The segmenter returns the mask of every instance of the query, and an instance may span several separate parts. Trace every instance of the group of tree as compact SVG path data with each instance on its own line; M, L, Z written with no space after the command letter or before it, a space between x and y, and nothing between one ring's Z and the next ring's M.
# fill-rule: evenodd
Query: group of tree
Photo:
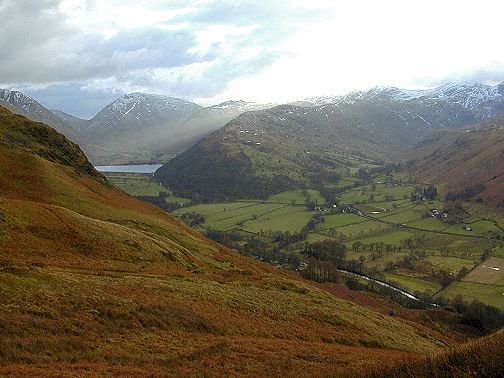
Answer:
M280 248L284 248L291 244L292 244L306 240L309 233L315 229L317 225L324 222L325 218L320 214L316 214L310 220L301 230L292 233L288 232L281 233L277 233L273 241L276 242Z
M457 295L452 299L439 298L436 302L441 305L451 308L460 314L464 316L463 323L468 324L477 328L482 332L487 334L500 329L504 326L504 311L492 306L483 303L477 300L470 302L465 301L461 295Z
M411 194L410 198L412 202L420 201L425 200L434 200L437 196L438 192L436 187L432 185L427 186L423 188L419 186L415 187L414 191Z
M485 190L485 184L483 183L478 183L478 184L471 186L469 186L460 191L457 192L453 191L448 191L445 197L446 201L467 200L468 200Z
M185 213L180 216L180 218L183 222L192 227L206 223L205 222L205 217L201 214L193 212L189 213Z
M322 260L317 259L310 256L307 260L307 264L306 269L302 270L301 273L302 276L307 279L318 282L341 282L341 275L338 271L336 265L330 261Z
M347 255L347 249L345 245L338 240L330 239L325 240L316 242L311 244L307 244L301 253L304 255L320 260L328 261L332 263L337 266L341 265L345 259Z

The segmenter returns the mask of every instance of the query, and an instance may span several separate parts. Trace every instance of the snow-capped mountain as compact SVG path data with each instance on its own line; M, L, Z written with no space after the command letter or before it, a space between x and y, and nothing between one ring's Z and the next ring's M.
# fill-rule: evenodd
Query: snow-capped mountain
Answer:
M184 121L202 107L191 102L176 98L166 96L140 93L130 93L116 100L108 105L89 121L89 126L82 131L101 152L91 158L96 163L114 163L142 161L148 161L153 158L152 153L152 145L162 140L169 140L173 134L179 129Z
M132 93L124 96L109 104L91 119L89 130L91 134L98 133L113 134L118 131L134 128L136 132L145 131L149 129L158 129L158 130L170 128L180 124L201 108L201 106L191 102L176 98L158 95L139 93Z
M492 101L502 101L504 94L504 82L496 85L491 85L475 82L451 82L435 88L422 90L411 90L392 87L388 87L378 86L366 91L356 91L345 95L335 96L324 96L310 97L298 102L301 104L312 106L318 106L335 103L353 103L357 101L365 101L381 99L391 100L400 102L415 99L422 99L427 101L442 100L451 104L475 111L479 107Z
M21 92L8 90L4 89L0 89L0 105L4 105L14 112L25 116L34 121L44 123L65 135L69 139L77 143L82 141L78 132L75 130L62 119L36 101L31 97Z

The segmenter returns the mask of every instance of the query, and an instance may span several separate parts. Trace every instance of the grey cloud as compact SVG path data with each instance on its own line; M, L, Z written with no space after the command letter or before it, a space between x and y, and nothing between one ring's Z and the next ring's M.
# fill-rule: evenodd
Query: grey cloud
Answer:
M172 18L169 24L188 23L188 27L177 30L167 30L155 28L136 29L123 31L108 40L90 30L79 30L68 25L57 9L62 0L3 0L0 4L0 19L5 20L0 27L0 85L22 89L45 101L49 105L77 115L88 117L97 111L96 107L113 97L117 88L121 91L140 90L187 98L212 97L222 92L232 80L258 73L273 62L283 53L282 48L283 43L293 31L293 25L302 25L310 20L323 20L327 13L323 10L301 10L290 7L288 1L268 2L219 0L204 2L185 0L167 2L158 0L115 1L116 5L126 6L131 5L160 9L190 7L197 11ZM197 45L197 33L213 25L224 25L235 27L258 25L249 35L228 35L225 41L212 44L206 54L192 54L187 51ZM210 62L209 66L197 75L183 75L184 67L203 62ZM157 69L172 70L180 72L160 81L154 73ZM241 52L248 47L259 47L262 52L252 58L242 57ZM92 10L99 1L87 0L87 7ZM86 110L79 111L74 104L77 100Z

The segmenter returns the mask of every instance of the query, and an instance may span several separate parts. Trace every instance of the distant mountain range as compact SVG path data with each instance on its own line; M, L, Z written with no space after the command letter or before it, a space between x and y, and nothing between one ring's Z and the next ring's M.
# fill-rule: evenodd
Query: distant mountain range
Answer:
M504 85L491 86L475 84L452 84L427 91L411 91L394 88L375 88L366 92L355 92L339 98L333 98L331 103L314 107L286 105L259 111L245 113L231 121L224 127L201 141L163 166L155 175L158 179L181 194L205 199L220 198L230 199L249 196L262 197L291 188L301 188L307 186L322 168L330 173L342 168L341 155L348 154L376 160L391 161L397 151L414 145L434 131L478 123L504 113Z
M142 163L161 159L164 154L178 153L189 147L203 137L220 128L237 116L246 111L263 109L274 105L268 104L259 104L241 101L230 101L206 108L185 100L166 96L141 93L127 94L108 105L90 120L81 119L56 109L48 110L29 96L17 91L0 90L0 104L12 111L48 125L52 127L80 145L94 164Z
M305 149L312 150L312 154L321 149L342 148L346 151L358 152L371 158L388 160L392 151L413 145L435 130L482 122L504 113L504 83L493 86L477 83L452 83L434 89L426 90L406 90L395 88L379 87L363 92L353 92L345 96L321 97L306 99L293 105L284 105L272 109L273 104L260 104L241 101L231 101L205 108L191 102L171 97L139 93L128 94L108 105L90 120L84 120L57 110L48 110L29 96L16 91L0 90L0 104L18 113L51 126L79 144L91 161L97 164L141 163L168 160L165 155L182 152L206 136L210 139L201 144L207 144L219 136L209 136L230 122L228 129L219 132L224 135L238 124L253 126L256 132L266 132L277 145L290 144L288 149L300 153ZM289 128L293 128L289 139L283 137ZM297 128L296 135L304 140L294 140L292 132ZM303 177L293 180L299 183L306 182L307 178Z
M502 97L504 94L504 82L496 85L491 85L475 82L452 82L432 89L420 90L409 90L392 87L376 87L366 91L357 91L341 96L323 96L307 98L298 102L298 104L317 106L335 103L348 102L352 102L380 98L386 98L401 102L414 99L437 100L443 100L472 110L477 111L480 106L492 101L498 100L502 101Z

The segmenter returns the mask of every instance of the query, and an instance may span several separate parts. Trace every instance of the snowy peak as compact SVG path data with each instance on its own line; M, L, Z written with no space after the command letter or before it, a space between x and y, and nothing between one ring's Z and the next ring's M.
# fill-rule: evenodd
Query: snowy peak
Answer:
M93 118L93 126L96 126L96 122L108 117L112 117L117 119L126 118L126 116L133 117L139 120L145 117L150 120L157 115L170 112L180 113L181 118L193 113L201 108L200 106L191 102L176 98L166 96L140 93L131 93L120 98L108 105Z
M355 91L342 96L324 96L310 97L298 102L302 106L320 106L329 104L348 103L352 104L361 101L391 101L402 102L417 99L431 101L439 100L468 109L474 110L486 102L504 99L504 82L496 85L491 85L475 82L452 82L432 89L420 90L410 90L393 87L388 87L378 86L366 91Z
M224 113L229 112L238 115L244 112L249 111L259 110L269 108L275 106L274 104L266 104L251 102L240 100L230 100L207 108L207 110L214 111L221 111Z
M485 103L489 101L502 100L504 95L504 82L497 85L490 85L474 82L457 82L455 83L449 83L432 89L422 90L409 90L392 87L375 87L367 91L361 91L353 92L340 98L340 101L334 102L344 102L353 103L357 101L384 100L401 102L416 99L430 101L440 100L450 104L473 110Z
M42 114L49 111L46 109L31 97L21 92L17 91L13 91L4 89L0 89L0 100L4 101L19 110L27 114L32 116L38 114ZM41 119L37 119L38 122Z
M91 140L94 145L107 152L102 153L95 160L105 159L111 156L129 161L135 154L149 158L152 146L160 141L171 139L174 133L178 131L183 123L202 107L191 102L176 98L166 96L140 93L130 93L114 101L101 110L98 114L89 121L89 127L82 132Z
M494 100L503 96L503 92L499 92L499 85L492 86L480 83L449 83L439 87L428 91L428 96L448 101L453 104L457 104L467 108L472 109L488 101Z

